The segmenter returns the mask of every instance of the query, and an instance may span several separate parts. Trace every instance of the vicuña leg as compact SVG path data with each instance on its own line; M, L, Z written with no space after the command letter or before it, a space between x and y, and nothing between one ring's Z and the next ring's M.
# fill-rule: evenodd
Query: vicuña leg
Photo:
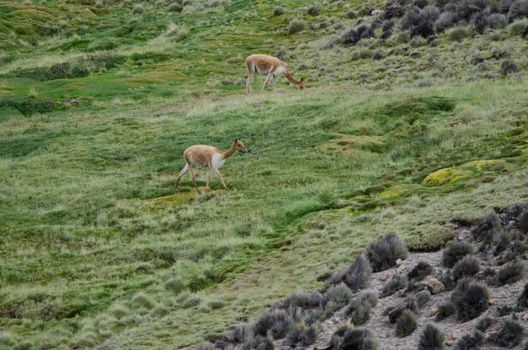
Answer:
M273 91L275 91L276 85L277 76L273 75L272 80Z
M186 174L187 173L189 169L189 165L186 163L184 167L179 173L175 184L174 191L176 192L179 182L182 176Z
M208 191L212 190L210 188L210 181L212 176L211 171L209 171L207 176L206 183L206 190Z
M226 190L228 189L226 185L222 175L221 174L218 170L219 169L214 169L217 175L221 181L223 185Z
M254 75L253 73L248 73L248 77L246 81L247 94L252 92L252 87L253 83Z
M192 176L192 180L194 187L195 187L198 194L201 194L201 192L198 187L196 181L195 177L196 177L195 171L193 167L191 166L190 165L190 169Z
M272 76L272 72L270 71L267 76L262 87L261 91L263 91L264 90L266 86L269 81L270 77Z

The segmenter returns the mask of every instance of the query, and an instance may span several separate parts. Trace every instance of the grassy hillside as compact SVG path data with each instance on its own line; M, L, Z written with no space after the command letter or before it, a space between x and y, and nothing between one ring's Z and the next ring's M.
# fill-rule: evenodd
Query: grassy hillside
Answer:
M527 91L523 36L512 34L512 25L454 41L443 32L434 46L422 40L383 42L370 38L352 46L327 45L349 25L372 20L359 3L325 2L316 16L304 1L281 3L287 14L273 15L280 2L212 2L169 10L171 3L146 1L138 11L136 2L67 2L43 1L32 3L0 2L0 30L4 63L0 70L0 348L109 348L157 349L190 347L231 325L259 313L267 304L296 290L318 287L318 278L347 263L365 243L391 230L404 236L412 249L430 250L450 239L452 220L479 218L490 208L528 198L528 158ZM230 158L221 170L231 190L225 192L215 179L212 192L197 196L187 176L179 192L173 193L174 179L183 162L180 155L187 146L201 142L226 149L235 137L241 137L250 151ZM303 95L284 83L277 92L245 96L243 58L254 50L272 54L281 48L295 75L305 74L311 85ZM470 61L460 59L478 47L488 68L482 70ZM289 30L292 17L304 18L307 26L295 34ZM52 34L39 28L38 18L58 26ZM512 59L517 69L501 73L504 60ZM382 50L383 60L371 59L376 50ZM27 18L27 27L22 31L19 18ZM495 53L507 50L507 57Z

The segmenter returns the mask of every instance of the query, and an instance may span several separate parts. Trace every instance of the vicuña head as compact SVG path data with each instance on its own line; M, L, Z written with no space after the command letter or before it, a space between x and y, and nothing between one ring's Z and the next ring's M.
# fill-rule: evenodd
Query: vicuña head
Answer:
M296 80L289 72L286 64L276 57L260 54L255 54L249 56L246 60L246 65L248 73L248 77L246 81L247 92L251 93L255 72L267 76L262 87L261 92L266 87L270 79L272 79L273 89L275 89L276 79L278 76L283 75L293 84L298 86L299 90L303 91L305 87L304 84L304 79Z
M206 189L210 190L209 184L213 174L218 176L224 187L227 191L227 186L223 178L218 169L222 166L225 160L233 155L237 151L244 150L245 146L241 140L237 138L232 143L230 147L225 151L221 151L216 147L205 145L195 145L191 146L184 151L183 156L186 163L183 169L179 173L175 185L175 192L177 188L181 177L186 174L190 170L191 172L193 185L196 189L197 193L201 193L196 183L196 174L195 172L196 168L205 168L208 170L208 174L206 184Z

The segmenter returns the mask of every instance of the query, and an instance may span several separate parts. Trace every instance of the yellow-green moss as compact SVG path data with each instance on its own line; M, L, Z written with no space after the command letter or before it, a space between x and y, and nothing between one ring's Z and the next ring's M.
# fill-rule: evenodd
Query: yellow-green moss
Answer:
M447 184L452 184L457 182L468 178L472 176L472 171L468 169L458 168L446 168L438 170L428 175L422 182L423 185L428 186L435 186Z
M480 172L482 171L497 170L501 170L506 169L506 162L503 160L478 160L476 161L472 161L464 164L462 167L465 168L473 169Z
M380 197L385 200L390 200L395 199L401 197L404 193L406 189L404 186L395 186L390 188L389 188L380 193Z

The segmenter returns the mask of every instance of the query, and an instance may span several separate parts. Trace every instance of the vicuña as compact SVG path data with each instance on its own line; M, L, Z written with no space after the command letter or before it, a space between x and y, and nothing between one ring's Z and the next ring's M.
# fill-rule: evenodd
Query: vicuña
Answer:
M286 64L276 57L260 54L254 54L247 57L246 62L248 73L248 77L246 81L247 92L250 93L252 90L252 86L254 78L256 72L263 75L267 75L263 85L261 91L266 87L270 79L272 79L273 85L273 89L275 89L276 80L277 76L283 74L292 84L297 85L300 90L304 91L304 81L302 77L300 80L295 80L288 70Z
M198 194L201 193L196 183L196 175L195 170L199 167L208 169L208 174L206 182L206 190L210 190L209 186L211 178L215 173L218 176L224 187L227 191L227 187L223 178L218 169L222 166L225 160L231 156L237 151L244 149L245 145L238 139L236 139L228 150L222 151L215 147L206 145L194 145L186 149L183 154L184 159L186 163L183 169L179 172L175 186L175 191L176 191L181 177L186 174L190 170L191 172L193 184Z

